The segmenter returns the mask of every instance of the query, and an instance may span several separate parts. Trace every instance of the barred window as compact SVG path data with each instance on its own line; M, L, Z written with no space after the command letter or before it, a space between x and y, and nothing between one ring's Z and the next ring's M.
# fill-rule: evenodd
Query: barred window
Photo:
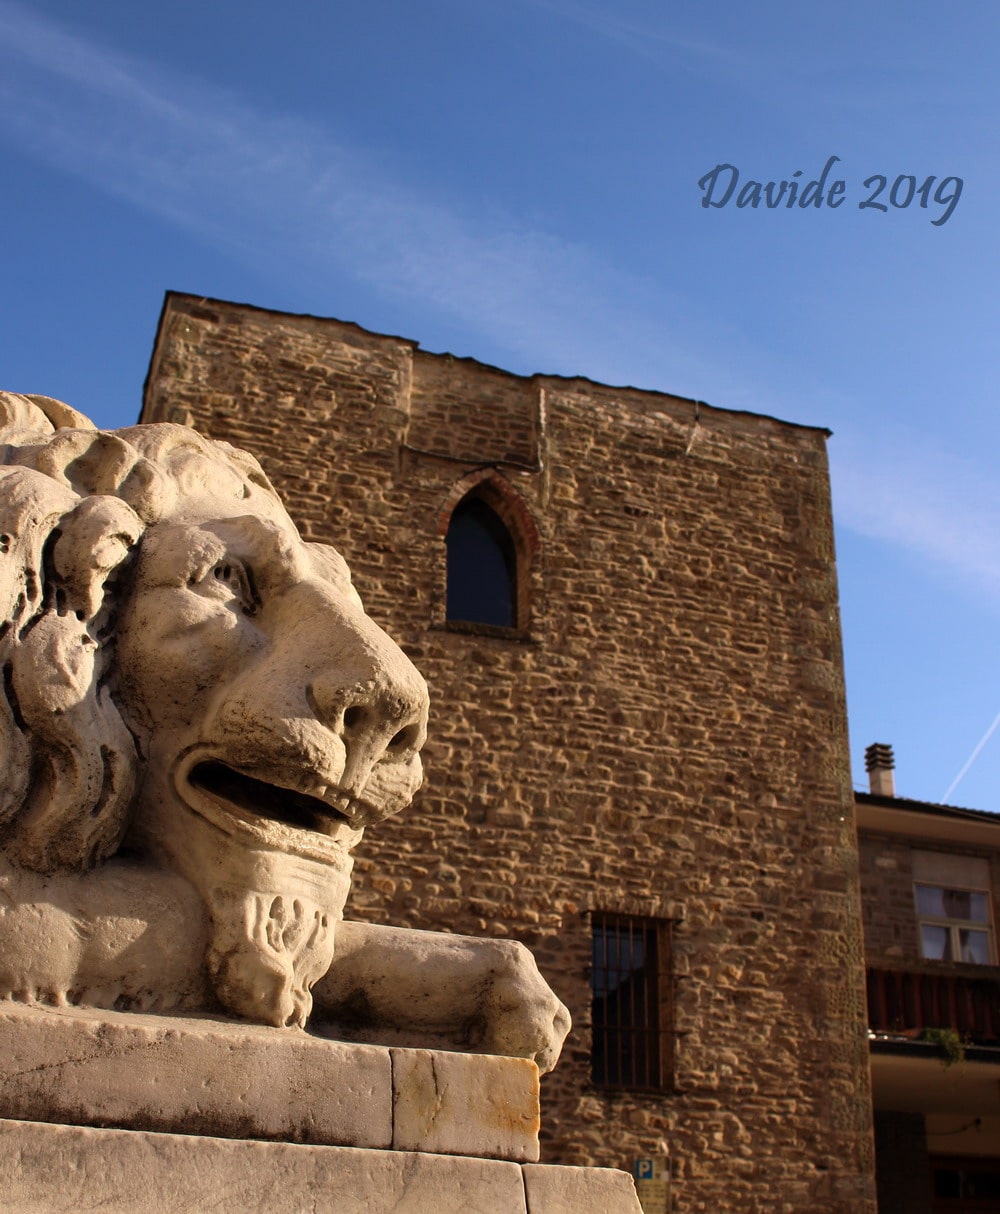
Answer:
M653 919L595 912L592 916L592 1080L597 1085L661 1091L673 1087L673 1011L671 969L671 922Z

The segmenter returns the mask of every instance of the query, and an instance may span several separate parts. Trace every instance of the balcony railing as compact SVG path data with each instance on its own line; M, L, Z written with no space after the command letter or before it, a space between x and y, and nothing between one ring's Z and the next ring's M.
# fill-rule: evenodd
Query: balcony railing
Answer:
M867 989L869 1028L876 1032L914 1035L927 1028L952 1028L970 1043L1000 1046L1000 980L943 974L868 969L867 974Z

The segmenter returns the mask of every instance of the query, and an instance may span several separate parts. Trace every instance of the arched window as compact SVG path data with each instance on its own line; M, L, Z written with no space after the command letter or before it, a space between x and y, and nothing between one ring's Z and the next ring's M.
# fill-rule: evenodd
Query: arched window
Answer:
M492 507L474 490L463 498L452 512L446 536L447 554L447 591L446 616L448 621L475 623L510 628L518 627L517 553L510 531Z

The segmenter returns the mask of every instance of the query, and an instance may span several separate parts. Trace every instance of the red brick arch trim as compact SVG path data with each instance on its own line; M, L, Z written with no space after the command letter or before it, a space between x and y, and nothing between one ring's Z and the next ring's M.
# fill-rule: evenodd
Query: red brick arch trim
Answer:
M534 557L541 545L540 534L530 510L517 490L501 475L492 469L483 469L466 475L453 485L438 515L437 526L440 538L446 537L453 511L464 498L471 494L481 498L493 509L510 531L519 556Z
M437 517L437 530L442 541L446 537L453 512L462 501L470 496L480 498L493 510L511 535L517 560L517 600L516 611L518 632L525 632L531 627L532 607L531 586L536 557L541 547L540 533L530 510L518 491L501 475L493 469L481 469L462 478L452 486Z

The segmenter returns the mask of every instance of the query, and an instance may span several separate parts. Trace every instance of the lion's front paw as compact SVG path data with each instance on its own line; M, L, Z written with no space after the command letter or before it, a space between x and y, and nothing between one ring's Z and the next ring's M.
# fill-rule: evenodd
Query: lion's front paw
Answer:
M534 1060L543 1074L555 1066L572 1022L569 1012L542 977L530 952L518 943L496 942L499 954L496 976L488 989L483 1008L485 1027L483 1047L490 1052L504 1056L528 1058Z

